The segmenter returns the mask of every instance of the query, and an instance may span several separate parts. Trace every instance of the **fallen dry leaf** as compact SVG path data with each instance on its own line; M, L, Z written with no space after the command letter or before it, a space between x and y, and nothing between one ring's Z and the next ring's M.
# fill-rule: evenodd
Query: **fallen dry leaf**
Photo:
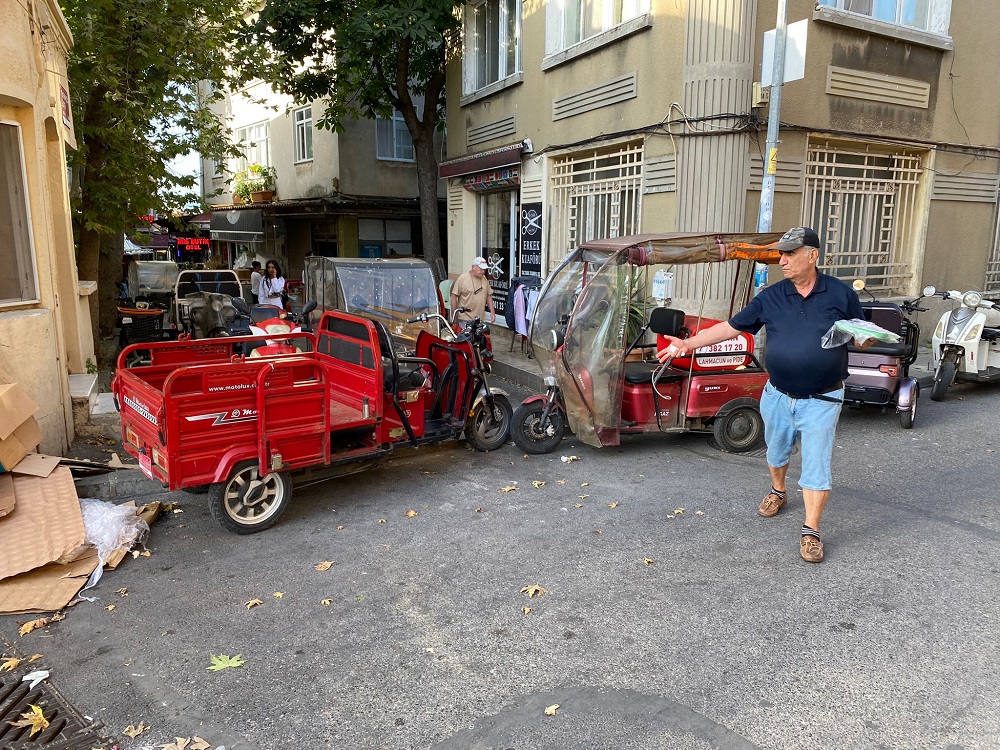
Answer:
M595 528L594 533L599 535L603 534L603 531L600 529L596 529Z
M418 512L412 509L408 509L405 514L407 518L413 518L417 516L418 516Z
M115 610L116 609L116 605L114 604L110 604L104 607L105 610L110 612Z
M518 488L517 486L511 485L501 487L500 492L504 492L504 493L517 490Z
M649 558L647 557L643 559L644 564L647 566L653 565L655 561L653 558Z
M590 496L587 494L582 494L584 495L579 495L578 498L582 500L587 498Z
M387 523L386 519L378 519L377 523L379 524L383 524Z
M695 512L695 515L699 516L703 516L705 515L704 512L699 510Z
M324 606L330 606L332 603L332 599L326 598L328 599L322 599L321 601L321 605Z
M18 632L21 637L30 633L37 629L44 627L54 620L50 618L38 618L21 624Z
M527 594L529 598L533 598L536 596L543 596L548 591L536 583L533 585L526 586L521 589L521 593Z
M674 515L680 515L684 513L685 509L683 508L678 508L673 511Z
M328 570L334 563L334 561L322 561L314 566L314 570L321 572Z
M232 657L224 654L216 655L210 653L211 665L206 669L210 671L218 671L229 668L236 668L244 665L245 661L240 654Z
M189 747L189 750L210 750L212 747L212 745L202 738L198 736L194 736Z
M188 738L175 737L175 742L164 744L160 746L162 750L187 750L191 740Z
M144 721L140 721L139 725L130 725L123 730L123 734L133 739L137 737L144 732L152 728L150 726L144 724Z
M556 483L562 485L563 485L567 482L566 481L565 479L559 479L561 480L556 480Z
M477 507L475 510L476 513L483 513L484 511L485 510L481 507Z
M343 525L338 525L336 528L337 531L340 531L345 529L345 526Z
M528 459L529 458L529 454L524 454L523 457L524 459Z
M435 652L434 648L430 647L426 647L424 651L430 654L435 654Z
M576 503L575 506L575 508L580 508L584 507L584 505L580 503Z
M22 659L11 657L5 657L1 663L0 661L0 672L7 671L14 671L22 661Z
M124 587L119 589L114 593L116 593L123 598L128 596L128 591L127 587Z
M258 598L253 599L243 603L247 610L249 610L255 607L262 605L263 601Z
M668 519L673 519L675 515L669 514L665 517Z
M283 592L274 592L272 596L277 599L279 599L283 598L284 594Z
M531 607L522 607L522 611L524 615L528 615L533 611Z
M38 706L33 704L28 704L28 710L20 714L21 720L7 723L14 727L32 727L28 737L32 737L37 733L45 729L49 726L49 721L44 717L42 709Z
M615 502L609 503L607 504L609 508L613 508L611 509L618 507L619 504L616 500Z
M588 482L584 482L579 486L584 487L590 486L589 485L590 483Z
M30 657L27 661L28 663L32 663L43 658L43 654L34 654L34 655Z
M544 709L544 716L556 716L557 711L560 707L560 704L554 704L549 706Z
M544 487L546 483L545 481L539 481L537 480L532 482L533 486L533 487L538 488Z

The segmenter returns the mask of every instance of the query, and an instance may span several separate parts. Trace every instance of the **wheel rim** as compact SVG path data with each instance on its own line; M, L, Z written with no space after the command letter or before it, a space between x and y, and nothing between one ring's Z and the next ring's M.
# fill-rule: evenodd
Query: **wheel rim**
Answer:
M491 442L504 433L506 426L506 414L500 403L495 401L491 411L486 403L476 416L474 425L477 436L485 442Z
M267 520L280 510L286 487L277 473L271 473L260 479L257 467L249 467L238 473L230 479L226 486L223 498L223 505L228 516L237 523L245 525L255 525Z
M733 448L744 449L753 445L757 440L759 433L759 426L751 413L745 410L740 410L728 416L725 426L725 436Z
M525 420L522 431L525 436L534 441L542 441L553 437L556 433L556 427L553 421L553 414L550 413L548 420L543 423L541 419L541 411L531 413L529 418Z

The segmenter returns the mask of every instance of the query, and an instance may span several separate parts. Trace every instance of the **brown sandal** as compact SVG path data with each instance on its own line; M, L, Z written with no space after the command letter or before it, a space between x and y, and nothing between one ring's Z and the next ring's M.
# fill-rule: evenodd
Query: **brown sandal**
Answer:
M783 498L773 492L769 492L763 499L758 509L758 514L763 517L774 517L787 502L787 496Z

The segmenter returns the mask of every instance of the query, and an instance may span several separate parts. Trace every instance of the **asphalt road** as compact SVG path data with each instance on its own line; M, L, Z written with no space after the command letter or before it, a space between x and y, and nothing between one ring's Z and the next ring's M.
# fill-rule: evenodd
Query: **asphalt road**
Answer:
M371 471L301 490L280 525L254 537L225 533L210 520L202 497L172 494L185 512L163 516L152 529L149 558L129 559L98 585L99 602L79 604L62 622L17 639L15 617L0 618L0 631L21 654L43 653L54 683L82 712L100 718L114 732L143 721L153 729L121 746L147 749L193 734L230 750L307 748L478 750L591 748L812 750L816 748L992 750L1000 746L1000 686L997 679L1000 446L995 427L1000 387L956 386L944 404L922 399L915 429L903 431L893 415L845 411L837 438L834 492L823 521L827 561L811 566L797 556L802 503L795 498L775 519L759 519L754 510L768 487L764 457L727 455L712 449L703 434L629 438L621 448L597 451L567 439L552 456L524 458L512 444L492 454L472 453L456 442L440 449L401 450L391 462ZM243 655L242 668L208 672L211 654ZM536 584L547 592L530 600L521 588Z

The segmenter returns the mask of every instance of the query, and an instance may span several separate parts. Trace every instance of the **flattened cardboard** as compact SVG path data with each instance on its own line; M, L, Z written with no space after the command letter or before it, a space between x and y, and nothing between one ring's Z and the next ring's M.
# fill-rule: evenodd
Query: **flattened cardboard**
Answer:
M97 550L91 549L89 554L79 560L66 565L50 564L0 581L0 614L11 614L49 612L58 611L68 604L86 583L87 579L98 565Z
M0 385L0 440L6 439L20 425L35 414L39 407L23 390L17 383Z
M28 453L36 448L41 441L42 436L34 417L30 417L19 425L4 439L0 439L0 472L12 470Z
M68 468L60 466L47 478L17 475L13 477L16 506L13 511L0 524L0 580L40 567L71 553L84 543L85 533L83 519L72 476Z
M0 517L6 516L14 509L15 503L15 498L13 480L11 476L4 474L0 474Z
M48 477L60 463L60 457L56 457L43 454L29 453L22 460L17 463L11 471L15 474L28 475L40 477Z

